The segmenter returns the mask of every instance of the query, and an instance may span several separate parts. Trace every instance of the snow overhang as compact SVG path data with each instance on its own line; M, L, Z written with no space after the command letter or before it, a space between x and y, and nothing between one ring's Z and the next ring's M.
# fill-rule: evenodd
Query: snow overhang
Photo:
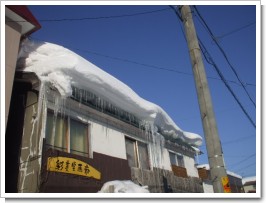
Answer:
M62 98L72 97L73 91L73 86L86 91L93 93L103 100L112 104L127 112L132 114L149 126L151 131L153 134L158 133L164 136L166 140L176 141L180 140L191 146L199 147L202 143L202 137L197 134L184 131L177 126L170 116L159 106L141 97L128 86L124 83L70 50L55 44L30 40L26 40L21 43L20 51L18 57L18 69L19 69L25 72L35 72L39 79L45 83L50 84L59 92Z

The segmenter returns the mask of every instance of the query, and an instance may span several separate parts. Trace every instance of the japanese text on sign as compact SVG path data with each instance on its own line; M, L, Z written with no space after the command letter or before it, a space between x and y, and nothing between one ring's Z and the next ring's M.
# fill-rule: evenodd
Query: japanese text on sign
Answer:
M63 157L48 157L47 164L47 169L48 171L59 172L77 175L84 176L97 179L101 179L101 173L97 170L91 166L84 162L73 158Z

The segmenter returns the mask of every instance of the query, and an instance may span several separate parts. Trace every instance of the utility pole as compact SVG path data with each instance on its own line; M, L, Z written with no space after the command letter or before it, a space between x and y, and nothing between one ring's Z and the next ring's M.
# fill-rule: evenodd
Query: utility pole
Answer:
M181 12L181 16L185 30L186 37L188 45L190 56L194 77L197 93L203 127L204 131L207 150L211 176L213 187L215 193L219 193L230 192L229 184L224 162L222 149L218 132L214 113L212 105L212 102L206 76L204 65L202 59L200 48L198 42L197 35L195 29L190 7L187 5L182 6L178 6Z

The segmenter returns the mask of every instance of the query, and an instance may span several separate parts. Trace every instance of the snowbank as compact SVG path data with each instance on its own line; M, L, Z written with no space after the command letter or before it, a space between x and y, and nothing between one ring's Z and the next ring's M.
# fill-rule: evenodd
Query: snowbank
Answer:
M18 64L19 68L27 72L35 72L41 81L49 81L60 93L63 97L67 97L71 96L72 92L71 86L73 85L81 89L87 90L99 96L107 101L136 116L140 119L148 122L158 130L166 137L175 139L180 138L189 144L200 146L202 143L202 137L196 134L187 132L181 130L161 107L142 98L125 84L101 69L73 52L61 46L49 43L43 43L26 40L22 43L18 59Z
M149 193L148 186L140 186L136 184L131 181L127 180L121 181L116 180L114 181L106 182L98 193L111 193L109 192L118 193Z

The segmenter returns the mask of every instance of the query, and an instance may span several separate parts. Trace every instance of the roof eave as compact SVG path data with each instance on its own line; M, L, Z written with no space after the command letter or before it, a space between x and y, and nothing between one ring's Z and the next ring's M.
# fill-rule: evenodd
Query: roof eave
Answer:
M22 38L24 38L28 36L34 32L40 29L41 27L40 23L36 19L28 8L27 6L19 5L6 5L6 10L5 8L6 14L6 15L10 20L11 18L11 22L13 21L21 25L22 29L22 34L21 32Z

